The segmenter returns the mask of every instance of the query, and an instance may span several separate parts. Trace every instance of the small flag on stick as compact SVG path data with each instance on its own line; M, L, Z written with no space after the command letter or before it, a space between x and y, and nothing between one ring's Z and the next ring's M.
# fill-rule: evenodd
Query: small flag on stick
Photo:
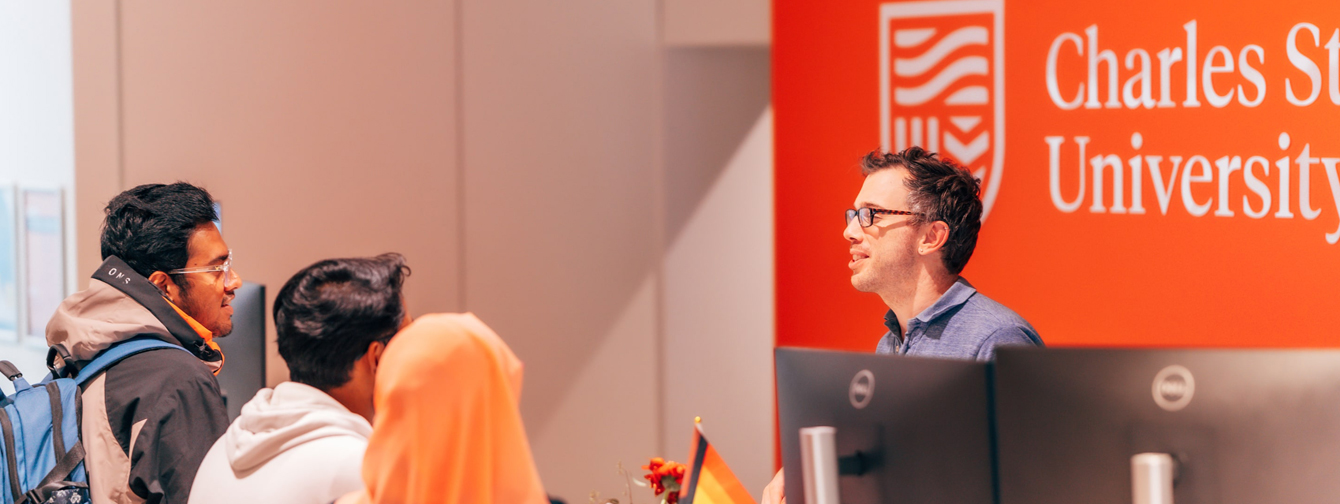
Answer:
M755 504L755 501L704 436L701 424L701 418L695 418L694 439L691 452L687 485L682 488L679 503L684 504Z

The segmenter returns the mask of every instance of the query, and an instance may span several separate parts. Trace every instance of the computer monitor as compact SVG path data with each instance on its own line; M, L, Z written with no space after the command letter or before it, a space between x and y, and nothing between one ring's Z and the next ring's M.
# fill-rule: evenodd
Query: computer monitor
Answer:
M834 443L842 474L838 479L842 504L904 503L909 504L988 504L993 502L993 485L988 373L987 365L982 363L860 353L780 348L775 352L778 405L787 501L791 504L806 504L799 429L816 426L835 427Z
M1000 504L1126 504L1149 501L1145 489L1134 491L1139 479L1149 475L1133 468L1133 457L1142 454L1167 454L1173 463L1171 504L1241 504L1334 502L1340 491L1340 352L1309 350L1147 350L1003 348L997 352L995 387Z
M233 329L230 335L216 339L225 354L225 365L216 377L225 399L230 421L237 418L243 405L252 398L266 383L266 312L265 285L245 282L236 292L231 304L234 309L232 319Z

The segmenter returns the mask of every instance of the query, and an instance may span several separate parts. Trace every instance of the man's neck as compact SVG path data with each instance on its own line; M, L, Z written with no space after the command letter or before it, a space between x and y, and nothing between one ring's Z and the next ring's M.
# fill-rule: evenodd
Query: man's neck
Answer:
M373 421L374 412L371 401L366 393L350 383L327 390L325 392L350 411L366 418L369 423Z
M908 325L912 319L926 310L942 297L959 279L959 275L920 275L916 281L900 292L891 293L887 295L881 293L881 297L889 308L897 317L902 335L907 335Z

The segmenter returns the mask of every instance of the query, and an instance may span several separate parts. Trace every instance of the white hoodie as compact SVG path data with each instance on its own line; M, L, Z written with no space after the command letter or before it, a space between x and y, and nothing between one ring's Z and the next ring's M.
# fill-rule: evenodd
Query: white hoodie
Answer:
M344 494L362 489L361 464L372 427L364 417L351 412L329 395L314 387L294 382L284 382L272 389L263 389L242 408L240 415L208 452L195 477L189 500L190 504L243 503L328 504Z

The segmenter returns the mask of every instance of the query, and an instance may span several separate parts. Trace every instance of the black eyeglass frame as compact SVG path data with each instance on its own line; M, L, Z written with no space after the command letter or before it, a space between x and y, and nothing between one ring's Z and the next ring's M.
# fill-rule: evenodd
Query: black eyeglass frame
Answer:
M893 210L864 207L859 209L847 209L845 212L845 222L848 226L853 219L859 219L862 228L869 227L874 224L874 215L900 215L919 216L923 214L915 212L900 210Z

